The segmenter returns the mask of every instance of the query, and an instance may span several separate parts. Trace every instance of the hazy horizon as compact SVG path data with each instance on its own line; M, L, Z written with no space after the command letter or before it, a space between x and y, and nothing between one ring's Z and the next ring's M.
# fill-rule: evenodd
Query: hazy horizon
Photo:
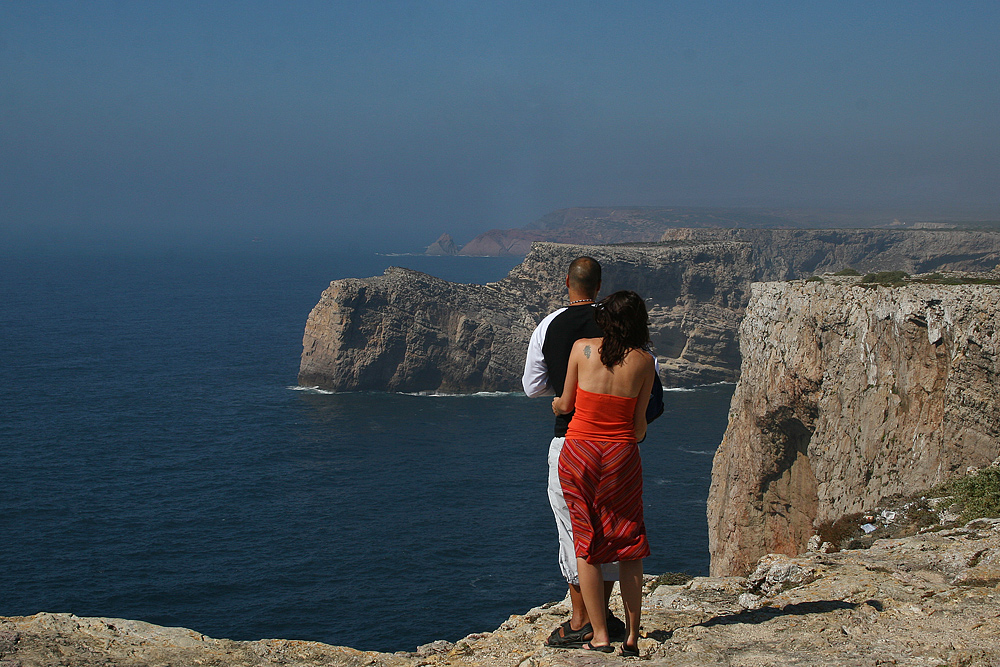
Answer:
M936 213L937 217L1000 218L1000 127L997 123L1000 5L991 2L771 3L593 2L288 2L42 2L0 5L0 243L6 250L63 248L239 248L250 244L287 249L350 245L413 252L448 232L461 244L488 229L522 227L556 209L590 206L686 206Z

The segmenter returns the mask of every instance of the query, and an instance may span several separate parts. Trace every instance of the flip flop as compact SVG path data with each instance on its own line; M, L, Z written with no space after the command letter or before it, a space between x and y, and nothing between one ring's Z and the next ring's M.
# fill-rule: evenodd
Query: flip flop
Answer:
M639 648L637 644L631 646L622 642L620 654L623 657L640 657Z
M593 651L604 653L614 653L614 647L610 644L597 646L591 645L589 641L579 647L584 650Z
M572 630L570 621L566 621L551 632L549 637L545 642L547 646L558 648L581 648L593 631L590 623L586 624L578 630Z

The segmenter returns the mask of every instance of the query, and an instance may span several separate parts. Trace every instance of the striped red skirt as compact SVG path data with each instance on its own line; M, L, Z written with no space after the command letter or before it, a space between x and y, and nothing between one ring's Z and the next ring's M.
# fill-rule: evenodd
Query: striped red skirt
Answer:
M638 447L635 442L591 441L566 438L559 461L559 477L570 514L576 555L592 564L641 559L650 554L643 517L642 494L642 469Z

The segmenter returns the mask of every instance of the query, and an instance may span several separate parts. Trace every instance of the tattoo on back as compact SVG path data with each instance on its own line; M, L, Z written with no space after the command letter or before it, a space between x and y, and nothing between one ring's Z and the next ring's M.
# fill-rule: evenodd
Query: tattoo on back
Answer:
M591 346L587 345L586 345L584 349L584 353L585 357L589 359L591 356Z

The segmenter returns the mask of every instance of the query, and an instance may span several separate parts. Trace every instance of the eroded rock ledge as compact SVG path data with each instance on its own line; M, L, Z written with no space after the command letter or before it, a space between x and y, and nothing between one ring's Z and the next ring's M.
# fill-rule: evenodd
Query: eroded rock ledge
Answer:
M573 258L587 253L603 263L603 293L632 288L648 299L654 348L660 354L666 385L679 386L735 379L738 356L736 330L748 283L744 277L752 269L750 244L717 240L709 243L689 242L644 247L535 244L528 258L501 281L484 285L455 284L407 269L391 268L378 278L334 280L307 318L298 384L333 390L428 391L518 391L528 340L537 322L555 307L565 304L565 270Z
M755 283L741 328L742 371L732 402L728 429L715 456L708 505L710 549L714 574L746 574L761 555L771 552L799 554L820 525L879 504L884 499L927 489L971 467L987 466L1000 456L1000 287L993 285L910 284L902 287L863 286L856 279L825 276L825 282Z
M583 253L596 257L604 265L603 295L619 289L634 289L649 300L652 338L666 386L690 386L738 379L740 359L736 332L754 282L792 279L851 266L860 271L899 269L909 272L956 270L992 270L1000 259L1000 234L991 232L858 230L752 230L672 229L657 243L622 245L586 245L535 243L525 260L503 280L486 285L459 285L406 269L391 268L381 277L333 281L309 316L304 333L298 384L338 391L364 390L465 392L519 390L524 351L533 327L548 312L565 301L563 277L569 261Z
M682 586L656 585L649 576L644 603L642 654L650 667L757 667L761 665L827 667L891 665L938 665L994 667L1000 660L1000 531L1000 519L975 521L960 529L878 541L869 549L826 554L810 553L795 557L774 555L764 556L750 577L697 578ZM567 600L512 616L495 631L472 634L457 642L435 641L410 652L384 654L303 641L273 640L246 642L213 639L190 630L155 626L140 622L45 613L27 617L0 618L0 663L3 667L204 665L209 667L320 666L417 667L421 666L528 667L615 665L624 661L615 656L543 647L543 641L552 628L569 617Z

